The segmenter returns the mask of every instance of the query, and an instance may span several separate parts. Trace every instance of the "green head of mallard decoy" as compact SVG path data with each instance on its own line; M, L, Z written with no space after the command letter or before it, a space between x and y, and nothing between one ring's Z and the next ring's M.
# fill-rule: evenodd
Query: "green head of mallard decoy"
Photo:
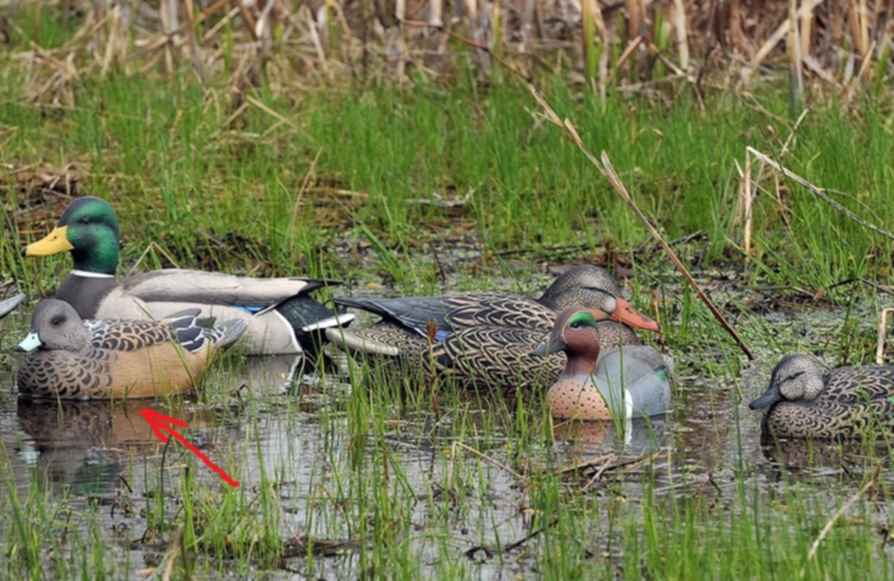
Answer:
M65 302L55 299L43 299L37 306L33 314L30 331L26 338L20 342L17 348L19 351L30 352L38 349L50 350L80 351L90 345L90 333L80 317L72 306Z
M819 362L811 356L804 354L793 354L785 357L777 364L772 373L769 387L762 396L752 401L748 406L753 410L770 408L780 401L813 401L825 388L825 376L827 369Z
M64 212L55 228L44 238L27 246L26 256L47 256L67 251L71 253L76 271L87 273L114 275L117 268L119 257L119 240L120 232L117 217L111 205L97 197L80 197L73 201Z

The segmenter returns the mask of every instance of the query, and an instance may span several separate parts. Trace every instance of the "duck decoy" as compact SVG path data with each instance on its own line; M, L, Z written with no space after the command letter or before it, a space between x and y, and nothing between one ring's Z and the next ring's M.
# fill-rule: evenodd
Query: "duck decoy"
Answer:
M894 429L894 366L849 366L829 369L812 356L805 354L792 354L784 357L773 370L768 390L748 405L753 410L766 409L762 424L763 429L768 435L779 438L847 439L861 436L872 426Z
M595 310L570 307L559 315L552 330L538 350L543 354L565 352L568 357L564 369L546 395L551 414L556 418L582 420L606 420L656 416L668 412L671 400L671 389L668 366L660 353L646 345L628 345L612 350L600 358L599 328L601 314Z
M566 356L562 353L538 353L537 348L542 341L545 331L507 327L478 326L449 333L444 340L433 344L430 349L422 358L422 366L431 377L437 375L480 387L510 392L550 385L557 380L565 364ZM593 309L601 319L597 334L601 344L606 346L604 353L625 346L641 345L641 341L630 327L612 320L605 312Z
M370 327L349 331L338 329L327 330L327 335L331 341L351 351L374 355L397 356L415 355L426 351L431 342L443 340L451 331L480 326L550 330L558 312L569 305L580 304L597 308L609 314L616 320L638 328L657 330L657 324L637 312L623 296L620 286L606 269L587 265L571 267L558 277L538 299L519 295L494 293L476 293L429 297L384 298L380 297L341 297L334 300L341 306L367 311L382 318L379 323Z
M23 301L25 297L23 294L19 293L0 302L0 319L2 319L18 307Z
M55 299L43 299L33 313L30 333L19 345L19 350L28 353L17 373L17 383L20 397L35 399L92 399L154 397L183 392L193 387L203 374L214 354L238 340L246 330L246 322L238 319L218 322L210 329L199 325L200 309L190 309L159 321L109 320L82 320L74 308L66 302Z
M56 291L55 297L70 303L83 319L159 319L186 309L199 308L204 317L245 320L247 327L245 346L249 354L274 354L297 353L315 349L323 339L323 330L348 323L354 319L352 314L335 313L311 297L311 292L327 284L319 280L293 277L285 278L257 278L194 270L166 269L129 276L121 280L115 278L119 257L119 223L113 208L107 201L94 197L82 197L74 199L61 216L57 226L44 238L27 246L27 256L46 256L68 251L73 258L74 268Z
M539 356L531 353L552 326L559 311L569 305L581 303L599 309L606 321L600 328L600 338L607 347L640 343L631 327L657 331L658 325L635 310L622 296L621 288L609 272L601 268L585 265L571 268L556 279L540 298L494 293L412 298L339 298L335 301L341 305L368 311L383 318L378 324L362 329L329 329L327 335L331 342L351 352L407 361L411 366L423 366L429 373L442 372L462 381L496 389L514 389L551 384L558 376L565 361L562 355Z

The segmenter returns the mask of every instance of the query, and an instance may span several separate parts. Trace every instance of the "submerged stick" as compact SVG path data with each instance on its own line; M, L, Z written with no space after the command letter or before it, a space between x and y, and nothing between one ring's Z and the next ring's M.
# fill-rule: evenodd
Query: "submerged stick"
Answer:
M752 352L735 330L697 282L673 249L660 233L647 216L636 204L626 187L620 179L614 169L606 152L602 152L601 161L595 157L584 144L575 127L569 119L561 120L555 111L533 86L529 84L529 89L535 99L543 110L548 120L558 127L563 128L569 138L588 159L608 180L615 192L620 196L643 223L652 236L659 243L675 266L695 291L700 300L706 305L716 320L731 336L749 360L753 360L754 356Z

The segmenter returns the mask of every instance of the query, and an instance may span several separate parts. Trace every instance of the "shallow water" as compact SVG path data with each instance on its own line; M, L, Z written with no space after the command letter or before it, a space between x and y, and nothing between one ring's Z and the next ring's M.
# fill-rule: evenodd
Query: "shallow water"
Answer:
M859 451L843 454L838 447L807 453L802 446L773 451L761 447L759 415L747 409L747 401L761 393L780 351L757 344L757 362L744 367L741 379L706 370L705 361L729 356L729 349L676 353L674 413L621 426L609 424L569 424L556 426L552 445L531 444L526 462L514 462L513 441L487 422L488 405L471 396L467 401L468 422L452 423L450 409L434 414L393 412L380 426L351 426L350 387L342 378L301 376L299 363L292 357L249 358L246 363L230 362L211 373L203 389L225 395L223 400L186 399L171 406L161 402L30 403L16 400L11 372L15 362L0 360L0 384L10 387L0 394L0 438L19 496L25 497L35 480L47 486L49 500L62 502L74 513L94 514L120 574L158 565L167 546L145 538L147 512L157 494L163 494L172 515L179 509L177 494L187 456L176 446L165 449L136 412L148 405L190 422L186 436L240 480L244 491L258 491L263 474L280 479L277 491L285 521L278 523L284 537L303 536L330 541L351 541L363 527L351 502L385 502L375 490L384 486L397 499L391 509L412 519L414 532L405 540L426 571L437 572L449 558L461 558L473 576L534 575L532 555L522 550L498 559L475 547L501 545L530 534L532 522L524 480L542 469L558 473L601 495L600 476L611 473L616 493L633 502L643 495L643 474L647 469L656 495L684 492L726 503L736 494L737 473L772 496L775 485L796 480L833 501L850 493L859 481ZM767 312L759 315L785 351L820 340L841 328L841 309L821 309L805 313ZM301 555L288 559L271 576L359 576L376 565L364 560L358 547L348 544L308 565ZM20 312L5 322L2 347L8 351L26 321ZM194 463L201 486L211 490L221 486L214 475ZM855 308L871 321L872 304ZM867 322L858 333L872 333ZM542 428L534 417L531 432ZM887 470L881 477L890 482L893 475ZM517 472L526 464L528 475Z

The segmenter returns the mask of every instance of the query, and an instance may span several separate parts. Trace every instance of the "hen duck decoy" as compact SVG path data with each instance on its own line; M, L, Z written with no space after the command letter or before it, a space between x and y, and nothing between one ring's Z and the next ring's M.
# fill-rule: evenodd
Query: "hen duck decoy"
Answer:
M209 329L198 325L199 309L186 310L160 321L108 320L82 320L74 308L66 302L55 299L43 299L33 313L30 333L19 345L19 349L28 353L17 373L17 383L20 397L35 399L88 399L153 397L183 392L193 387L203 374L215 353L240 338L248 325L242 320L222 321Z
M623 298L620 286L606 269L585 265L574 267L559 275L540 298L532 298L513 294L477 293L430 297L383 298L379 297L336 298L336 304L365 311L381 317L381 321L371 327L348 331L337 329L327 330L328 339L349 350L372 355L409 356L426 352L431 342L443 341L452 331L483 326L547 331L551 328L557 313L569 305L580 304L600 309L618 321L633 327L657 330L657 324L640 314Z
M763 430L772 437L785 438L845 439L859 437L871 426L894 429L894 366L851 366L829 369L812 356L804 354L794 354L785 356L774 368L767 391L748 405L752 410L767 409L763 421Z
M600 327L600 338L607 347L640 343L630 326L656 331L659 325L638 312L623 298L620 286L606 269L585 265L572 268L559 276L540 298L495 293L413 298L340 298L335 301L342 305L368 311L381 317L382 321L368 328L354 330L336 329L326 330L330 341L352 352L406 361L411 365L422 365L429 373L446 372L455 379L491 388L510 390L537 385L549 385L558 377L564 363L564 355L536 356L532 352L552 327L558 311L569 305L581 303L598 309L606 321Z
M423 366L429 374L449 377L462 383L510 392L518 390L551 385L559 376L564 367L566 358L563 353L540 353L536 351L544 336L544 329L535 330L506 327L478 326L451 332L443 341L432 344L431 349L422 358ZM606 346L603 355L621 347L640 345L641 341L628 326L609 319L609 315L597 309L593 309L594 316L600 318L597 333L600 343Z
M548 391L547 398L551 413L556 418L582 420L604 420L649 417L666 413L670 409L671 393L669 370L662 356L651 347L642 345L621 346L600 358L599 325L600 313L572 306L560 314L552 330L539 348L540 354L566 352L567 361L561 375Z
M350 323L354 315L335 313L310 297L310 293L325 285L321 281L302 278L257 278L185 269L166 269L129 276L121 280L115 278L119 257L119 224L113 208L104 200L93 197L81 197L74 200L63 213L56 228L40 241L27 245L27 256L46 256L68 251L73 258L74 268L56 291L55 297L70 303L83 319L114 319L149 320L162 318L186 309L199 308L205 317L244 320L247 326L246 339L243 343L250 354L271 354L300 353L318 346L324 329Z

